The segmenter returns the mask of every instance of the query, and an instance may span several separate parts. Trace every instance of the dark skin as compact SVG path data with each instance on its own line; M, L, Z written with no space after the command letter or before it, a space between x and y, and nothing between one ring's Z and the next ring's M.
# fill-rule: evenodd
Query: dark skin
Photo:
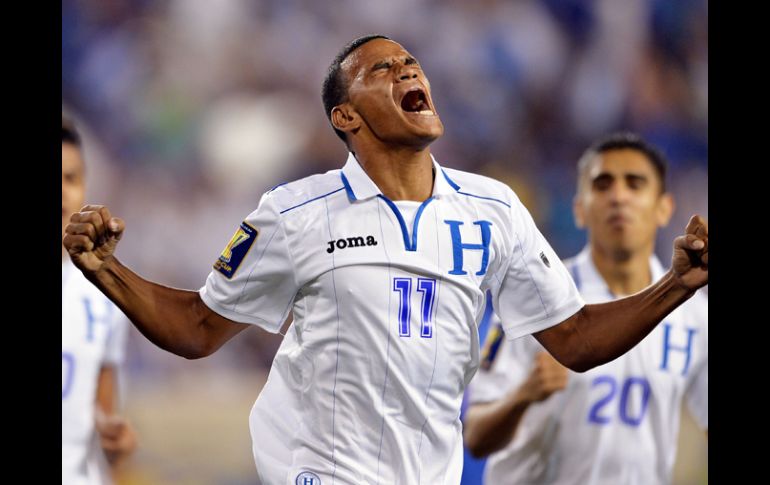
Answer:
M425 201L432 193L433 176L429 145L443 134L444 129L430 96L430 84L416 59L396 43L382 39L376 39L356 49L342 64L343 73L348 83L349 100L332 109L331 120L336 128L346 133L349 146L363 168L385 195L392 200ZM414 89L424 93L426 107L420 112L405 111L401 105L405 95Z
M429 145L443 134L443 126L433 105L428 80L411 55L397 43L382 39L375 39L359 47L342 63L343 72L349 83L349 99L332 110L332 124L346 134L349 146L366 172L385 195L393 200L425 201L433 191L432 165ZM107 207L91 205L74 214L67 228L64 243L75 265L123 311L146 337L161 348L187 358L200 358L211 354L247 326L227 319L208 309L197 292L168 288L143 279L121 264L114 256L114 250L125 229L124 221L112 217ZM586 306L564 322L537 333L536 337L557 360L573 370L582 371L613 359L630 349L652 330L661 319L708 281L707 228L705 221L695 215L687 227L686 234L676 239L672 268L661 280L639 294L606 304ZM421 90L426 100L427 115L405 111L400 104L411 89ZM617 330L617 314L632 315L623 319L624 330Z

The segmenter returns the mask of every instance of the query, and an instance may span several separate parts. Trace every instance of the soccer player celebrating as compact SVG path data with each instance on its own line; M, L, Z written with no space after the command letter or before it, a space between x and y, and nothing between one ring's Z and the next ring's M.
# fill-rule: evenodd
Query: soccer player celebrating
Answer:
M676 241L672 267L661 279L637 295L602 305L585 305L568 272L508 186L488 178L439 166L428 146L443 134L443 126L431 96L430 85L417 60L399 44L383 36L365 36L346 45L331 64L321 92L328 118L350 153L344 167L279 186L264 195L255 211L247 216L225 248L200 291L177 290L146 281L121 264L113 254L126 226L105 207L88 205L72 217L64 242L77 267L123 310L143 334L160 347L189 359L207 356L251 324L276 333L291 310L294 320L275 358L267 381L249 417L256 465L263 483L337 484L458 484L462 468L462 425L459 419L463 390L479 366L478 322L485 308L485 292L489 290L512 338L532 333L564 365L582 371L614 359L631 348L708 280L707 224L696 216Z

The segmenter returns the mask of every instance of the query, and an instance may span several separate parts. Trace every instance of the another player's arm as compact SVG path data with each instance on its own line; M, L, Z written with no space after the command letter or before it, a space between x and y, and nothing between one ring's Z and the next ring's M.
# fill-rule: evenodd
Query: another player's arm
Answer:
M605 303L585 305L580 311L561 323L532 335L561 363L574 371L582 372L615 359L629 350L645 337L670 312L692 296L697 289L708 283L708 231L706 222L698 216L693 216L687 226L685 235L675 238L672 267L660 280L641 292L625 298Z
M465 445L474 456L478 458L486 456L505 447L514 437L520 422L525 412L531 404L547 399L552 393L564 389L567 383L567 370L546 352L540 352L536 356L527 380L501 398L494 401L476 404L469 407L465 415L463 432Z
M91 282L118 306L144 336L160 348L189 359L201 358L210 355L228 340L249 326L228 319L210 310L201 299L198 292L167 287L145 280L119 262L113 255L116 246L125 228L125 223L120 219L111 217L107 207L90 205L73 215L70 223L65 230L64 244L73 262Z
M96 429L99 433L100 443L114 472L137 447L137 436L131 423L124 417L119 415L117 411L117 397L116 368L111 365L103 365L100 370L97 385L95 420Z

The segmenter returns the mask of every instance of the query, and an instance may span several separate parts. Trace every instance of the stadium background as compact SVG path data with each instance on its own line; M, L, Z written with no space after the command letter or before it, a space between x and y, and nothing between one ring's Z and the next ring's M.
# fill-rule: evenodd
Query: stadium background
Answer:
M671 241L693 212L708 216L708 6L705 0L481 0L379 0L62 0L62 103L84 132L89 202L106 204L128 224L118 255L122 261L144 276L175 287L198 288L239 222L254 209L262 193L278 183L339 167L347 155L322 112L319 86L331 59L345 42L367 33L386 33L418 57L432 84L433 98L447 130L434 146L432 151L442 165L482 173L503 180L516 190L559 255L566 258L580 251L586 237L574 227L571 210L577 157L596 136L621 128L638 132L663 149L671 162L670 186L677 199L677 211L668 229L660 233L658 255L668 261ZM244 332L208 359L190 362L155 348L132 328L128 351L125 409L140 431L140 449L119 482L126 485L201 484L241 485L255 483L247 415L265 379L280 338L254 328ZM704 438L688 417L684 422L674 484L707 483L707 452ZM471 485L479 464L469 461L464 485Z

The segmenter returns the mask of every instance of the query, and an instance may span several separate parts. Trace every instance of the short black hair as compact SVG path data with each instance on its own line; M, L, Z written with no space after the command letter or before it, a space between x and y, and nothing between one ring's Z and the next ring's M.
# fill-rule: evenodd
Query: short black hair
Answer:
M580 189L580 182L588 169L589 165L595 156L608 151L623 149L631 149L636 150L644 154L652 165L660 181L661 193L666 193L666 176L668 167L668 163L662 152L642 138L640 135L630 132L615 132L600 138L593 143L583 154L578 161L578 192Z
M355 49L372 40L377 39L393 40L386 36L379 34L370 34L355 39L343 47L336 56L329 67L325 78L322 85L322 99L326 115L330 122L332 109L348 100L348 87L341 70L341 64ZM336 134L341 140L347 144L345 133L333 127Z
M81 147L81 139L79 134L73 122L69 119L62 113L62 143L71 143L77 147Z

